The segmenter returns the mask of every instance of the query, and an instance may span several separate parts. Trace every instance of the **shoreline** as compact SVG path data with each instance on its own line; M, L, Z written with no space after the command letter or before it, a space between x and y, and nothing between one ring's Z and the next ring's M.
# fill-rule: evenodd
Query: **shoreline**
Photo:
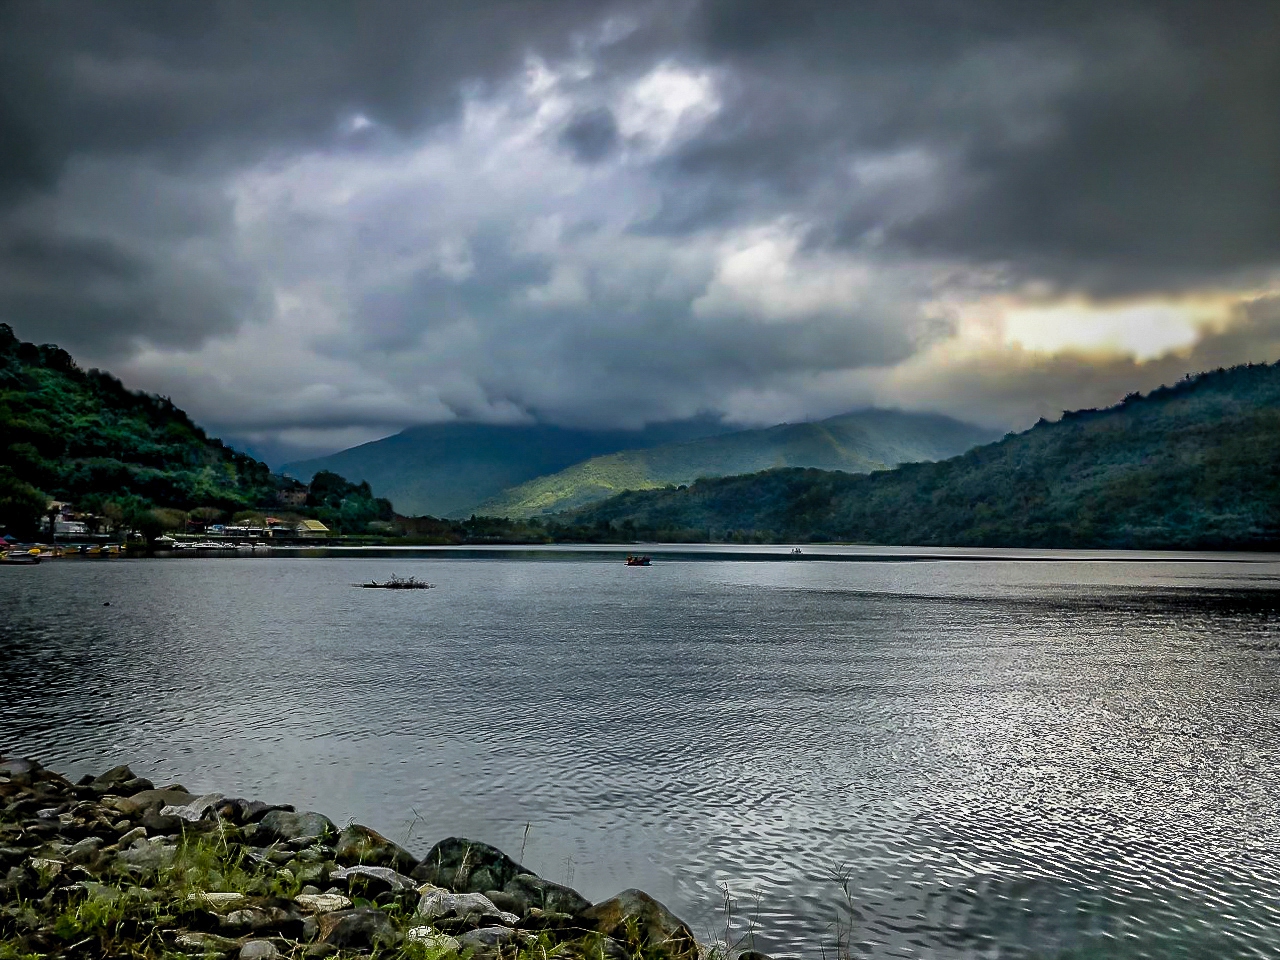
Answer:
M452 957L600 960L769 960L746 944L708 946L660 902L633 888L594 904L575 890L540 877L489 844L451 836L435 844L422 860L372 829L353 823L341 828L321 813L214 793L196 796L180 784L158 786L123 766L73 782L33 760L0 756L0 954L4 960L122 956L159 960L181 956L251 959L376 957L380 960L445 960Z

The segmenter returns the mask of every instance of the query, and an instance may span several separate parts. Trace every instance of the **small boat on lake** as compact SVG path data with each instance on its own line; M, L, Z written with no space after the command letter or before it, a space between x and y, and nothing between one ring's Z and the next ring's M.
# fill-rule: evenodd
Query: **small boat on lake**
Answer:
M647 566L651 565L651 557L647 555L628 555L625 562L627 566Z
M369 589L388 589L395 590L418 589L428 589L435 586L425 581L421 581L414 577L402 578L393 574L389 580L382 582L372 581L355 585Z
M10 551L0 555L0 564L13 565L34 565L39 563L41 558L38 552L16 551Z

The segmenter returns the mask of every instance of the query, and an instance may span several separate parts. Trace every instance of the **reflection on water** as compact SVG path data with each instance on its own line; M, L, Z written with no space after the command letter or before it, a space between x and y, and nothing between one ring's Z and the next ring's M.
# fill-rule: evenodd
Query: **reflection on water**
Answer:
M842 935L854 957L1280 957L1280 861L1276 860L1280 737L1279 564L1148 561L712 562L691 553L629 570L610 556L558 553L555 561L457 557L66 562L6 571L0 582L0 751L30 753L74 775L125 760L153 779L296 802L378 827L419 852L448 833L486 839L595 899L635 884L665 900L708 938L724 933L723 889L733 898L735 937L755 925L760 948L818 958ZM350 586L392 572L429 578L438 590L386 594Z

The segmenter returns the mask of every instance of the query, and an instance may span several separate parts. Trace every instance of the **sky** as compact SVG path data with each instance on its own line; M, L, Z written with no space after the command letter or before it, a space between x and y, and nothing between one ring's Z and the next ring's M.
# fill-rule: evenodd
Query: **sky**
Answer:
M815 418L873 405L935 411L1010 430L1219 366L1280 359L1280 3L1195 0L859 0L655 0L171 3L0 0L0 317L25 339L56 343L136 388L166 394L211 430L280 454L330 452L420 423L453 420L616 428L709 413L746 425Z

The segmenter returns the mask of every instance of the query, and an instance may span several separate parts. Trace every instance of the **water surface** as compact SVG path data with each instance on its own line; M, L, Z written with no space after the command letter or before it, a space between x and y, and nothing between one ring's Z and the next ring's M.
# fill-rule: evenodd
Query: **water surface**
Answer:
M797 955L874 957L1280 957L1280 763L1280 563L1269 557L1206 558L965 551L847 551L810 549L796 562L765 547L734 553L683 548L657 555L652 568L627 568L609 551L474 551L171 560L64 561L0 571L0 752L28 753L74 775L124 761L154 780L292 802L376 827L419 853L448 834L484 839L594 899L637 885L664 900L708 939L724 936L726 889L733 904L731 940L753 932L758 948ZM392 593L354 589L352 583L393 573L430 579L438 589Z

